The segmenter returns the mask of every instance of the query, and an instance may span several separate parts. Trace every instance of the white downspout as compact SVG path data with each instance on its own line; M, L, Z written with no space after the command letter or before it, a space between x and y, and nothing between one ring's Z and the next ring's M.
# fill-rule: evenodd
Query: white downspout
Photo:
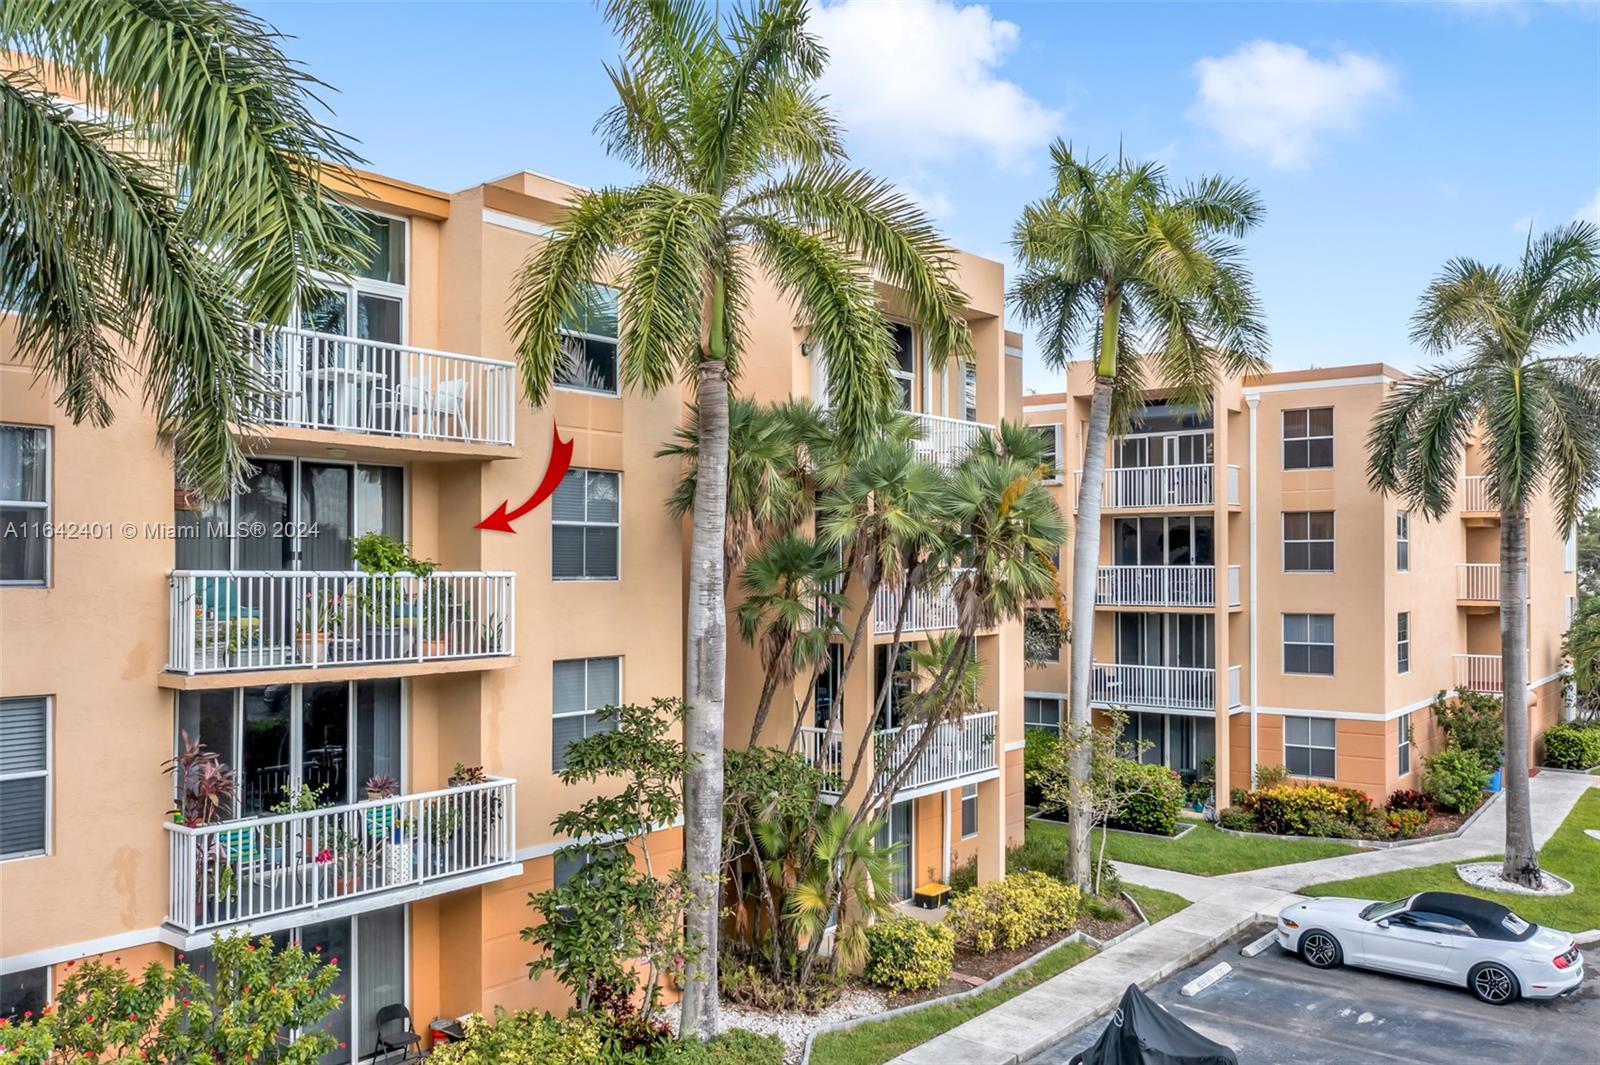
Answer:
M1257 606L1259 581L1257 488L1258 484L1258 424L1257 419L1260 395L1246 395L1246 401L1249 412L1249 521L1248 525L1249 555L1249 682L1250 690L1249 723L1250 765L1249 788L1253 789L1257 778L1258 746L1258 613Z
M952 803L950 790L944 790L943 795L943 840L941 864L941 883L948 885L950 876L950 863L952 835L951 830Z

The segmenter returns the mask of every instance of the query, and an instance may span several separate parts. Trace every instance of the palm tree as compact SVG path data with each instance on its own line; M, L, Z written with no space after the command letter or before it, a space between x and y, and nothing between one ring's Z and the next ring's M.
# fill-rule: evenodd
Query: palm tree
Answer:
M1379 409L1368 435L1368 480L1374 490L1398 495L1433 520L1452 510L1464 448L1474 438L1483 451L1483 466L1500 513L1501 618L1506 808L1505 879L1532 887L1542 881L1532 831L1528 784L1529 730L1525 649L1528 645L1528 507L1538 492L1550 492L1561 526L1572 527L1584 499L1600 479L1600 364L1591 356L1546 354L1550 348L1568 345L1600 327L1600 233L1589 223L1571 223L1529 240L1517 267L1486 266L1468 258L1452 260L1428 288L1412 321L1412 339L1436 355L1460 348L1463 358L1398 383Z
M1023 321L1040 326L1045 361L1063 369L1074 346L1085 337L1094 340L1094 384L1077 501L1070 631L1086 637L1071 642L1069 720L1080 729L1089 725L1088 691L1104 473L1111 429L1126 423L1147 377L1172 390L1182 402L1207 403L1219 373L1238 374L1262 369L1265 333L1240 248L1231 241L1257 225L1263 210L1256 194L1238 182L1209 176L1181 189L1172 188L1159 164L1078 160L1059 140L1052 148L1056 189L1025 209L1012 237L1022 270L1010 296ZM1087 797L1080 793L1069 830L1069 866L1080 887L1087 887L1089 871ZM1074 759L1073 778L1088 780L1087 753Z
M273 28L225 0L109 4L103 0L8 0L0 6L0 53L13 65L0 70L0 304L18 313L18 352L57 393L60 406L75 423L110 424L128 347L161 432L174 441L179 479L209 498L227 494L248 465L234 427L249 423L254 400L267 387L249 360L244 331L252 322L286 320L307 267L346 271L371 252L358 220L324 191L324 167L357 161L345 138L320 122L319 83L283 56ZM69 86L76 101L49 89L47 78Z
M845 606L837 587L843 572L835 551L795 531L778 535L761 546L750 559L740 582L744 596L735 610L742 638L749 644L759 646L764 679L753 718L749 746L758 743L773 700L780 687L792 683L799 671L824 659L831 636L837 631L837 623L830 623Z
M561 356L560 325L578 312L591 285L611 273L622 286L621 376L626 385L649 395L680 380L694 381L698 433L686 653L687 742L696 762L686 781L685 858L693 893L689 922L691 952L698 956L686 980L681 1031L711 1038L718 1028L717 959L726 634L725 601L730 385L738 377L750 292L758 269L794 304L827 371L834 412L848 432L865 432L888 407L890 341L873 279L899 291L938 365L971 349L948 253L921 210L887 184L846 165L834 121L814 88L826 55L806 29L806 0L760 0L721 19L698 0L608 0L605 15L622 41L622 61L609 71L619 100L598 124L610 151L645 173L639 185L580 193L518 276L510 309L525 391L535 405L546 401Z

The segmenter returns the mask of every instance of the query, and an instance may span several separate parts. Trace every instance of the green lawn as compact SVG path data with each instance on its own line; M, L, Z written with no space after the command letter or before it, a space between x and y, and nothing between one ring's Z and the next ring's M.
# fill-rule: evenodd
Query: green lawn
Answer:
M921 1010L839 1032L826 1033L815 1038L810 1059L812 1065L879 1065L991 1009L1082 961L1093 953L1093 949L1080 941L1060 947L1046 955L1029 968L1012 976L998 987L953 1003L931 1006Z
M1571 895L1541 898L1489 892L1467 886L1454 871L1455 861L1399 872L1324 883L1302 889L1303 894L1323 896L1333 895L1387 900L1401 898L1423 890L1442 890L1474 895L1502 903L1531 921L1571 932L1600 928L1600 842L1584 834L1584 828L1600 829L1600 789L1592 789L1583 795L1563 824L1539 853L1542 867L1575 883L1575 891Z
M1148 921L1153 924L1187 907L1191 902L1176 894L1159 889L1125 883L1122 888L1133 897L1144 912Z
M1112 831L1106 843L1106 855L1112 862L1124 862L1207 876L1278 866L1354 853L1358 848L1347 844L1289 837L1273 838L1242 837L1219 831L1212 825L1201 823L1180 838L1171 840ZM1066 825L1029 819L1026 830L1031 838L1048 839L1065 849ZM1100 832L1095 832L1094 847L1100 846Z

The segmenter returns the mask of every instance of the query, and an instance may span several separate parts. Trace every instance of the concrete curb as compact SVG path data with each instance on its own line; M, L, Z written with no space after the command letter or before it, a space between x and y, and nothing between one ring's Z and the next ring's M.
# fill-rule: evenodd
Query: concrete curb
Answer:
M1149 920L1133 896L1124 891L1118 893L1130 905L1139 919L1138 923L1104 943L1078 931L1012 966L979 986L878 1013L833 1023L813 1030L807 1035L799 1065L809 1065L814 1038L822 1034L852 1030L857 1027L920 1011L934 1006L950 1004L992 990L1015 974L1035 964L1045 956L1073 942L1086 942L1092 945L1098 953L1149 927Z
M1503 795L1503 791L1490 794L1462 823L1457 829L1450 832L1404 840L1345 839L1330 837L1317 837L1241 831L1216 826L1219 831L1239 837L1280 840L1301 840L1344 844L1362 849L1386 850L1451 840L1461 836Z
M1600 929L1592 929L1590 930L1573 934L1573 939L1580 947L1592 945L1600 943Z

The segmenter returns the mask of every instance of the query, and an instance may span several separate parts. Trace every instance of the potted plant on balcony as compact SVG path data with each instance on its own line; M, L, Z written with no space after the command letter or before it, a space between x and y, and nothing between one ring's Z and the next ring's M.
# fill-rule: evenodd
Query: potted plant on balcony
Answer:
M191 828L223 822L233 813L237 796L237 775L219 756L184 731L180 733L180 751L164 765L164 771L174 776L176 803L168 816L175 822ZM250 846L250 829L202 836L195 854L195 919L203 923L211 918L208 911L222 906L233 897L240 879L236 864L245 856L241 848Z
M306 593L300 629L297 639L301 661L309 663L343 662L350 660L347 632L354 619L353 612L356 604L347 585L342 583L324 584Z
M444 657L459 649L456 644L469 629L471 617L469 607L464 603L457 603L452 583L442 582L430 585L421 600L419 621L422 656L430 658Z
M414 653L411 644L418 619L419 583L437 568L436 563L415 557L406 543L381 533L369 533L356 538L352 546L352 557L356 566L373 577L363 583L360 606L366 655L368 659L394 658Z

